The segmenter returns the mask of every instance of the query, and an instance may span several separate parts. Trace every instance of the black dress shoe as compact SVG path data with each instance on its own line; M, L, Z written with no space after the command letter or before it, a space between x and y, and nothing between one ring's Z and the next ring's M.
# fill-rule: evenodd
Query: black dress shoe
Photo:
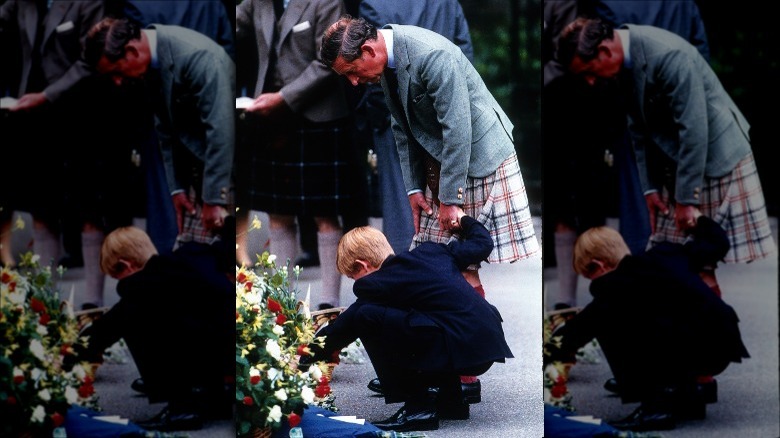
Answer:
M604 383L603 387L608 391L618 395L620 394L620 392L618 384L615 378L610 378Z
M718 398L717 395L717 381L713 379L709 382L697 384L697 395L700 401L707 404L712 403L716 403Z
M391 417L383 421L372 423L379 428L385 430L400 432L438 430L439 426L439 417L436 408L432 406L418 408L410 407L408 403L402 407Z
M379 394L383 394L383 391L379 378L374 378L367 384L367 388L370 390Z
M670 412L659 410L649 409L641 404L635 411L628 416L620 420L610 423L614 428L622 430L639 431L646 431L669 430L674 429L676 425L675 416Z
M163 432L191 430L200 430L203 426L203 418L200 414L192 412L174 410L167 406L154 417L148 420L135 423L140 427L147 430L151 430Z
M475 383L461 383L461 387L463 396L463 401L468 404L475 404L481 402L481 384L478 379Z
M131 384L131 389L132 389L137 392L144 394L146 394L146 389L145 384L142 378L136 378Z

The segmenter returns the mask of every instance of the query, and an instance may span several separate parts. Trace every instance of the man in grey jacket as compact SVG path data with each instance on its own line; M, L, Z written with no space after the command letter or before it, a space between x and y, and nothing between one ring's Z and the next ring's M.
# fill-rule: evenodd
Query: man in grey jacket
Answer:
M512 124L462 50L440 34L415 26L389 24L378 30L363 19L345 16L328 28L323 37L321 52L323 62L354 85L381 82L391 114L391 123L399 154L401 169L411 208L415 227L414 247L426 241L445 243L457 233L457 213L459 208L485 225L494 241L494 249L486 261L493 263L506 263L539 255L540 251L533 227L525 189L513 141ZM479 265L472 265L463 274L469 282L484 296L478 273Z
M558 58L563 65L592 85L600 80L618 80L627 97L629 131L632 137L640 181L649 211L652 231L650 246L663 242L684 243L694 226L697 209L726 229L731 248L723 260L727 263L749 262L772 254L775 249L763 194L750 143L749 124L726 91L707 61L692 44L672 32L652 26L627 24L616 29L601 20L579 18L563 30L559 39ZM707 283L719 294L713 266L706 275Z

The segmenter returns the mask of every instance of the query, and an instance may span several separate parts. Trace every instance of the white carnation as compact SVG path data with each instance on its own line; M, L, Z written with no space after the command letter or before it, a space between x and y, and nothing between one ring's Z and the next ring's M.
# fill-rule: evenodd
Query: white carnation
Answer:
M287 400L287 394L285 390L284 389L280 389L274 393L275 397L279 400L283 402Z
M268 418L275 422L279 422L281 419L282 415L282 411L279 405L274 405L270 410L270 412Z

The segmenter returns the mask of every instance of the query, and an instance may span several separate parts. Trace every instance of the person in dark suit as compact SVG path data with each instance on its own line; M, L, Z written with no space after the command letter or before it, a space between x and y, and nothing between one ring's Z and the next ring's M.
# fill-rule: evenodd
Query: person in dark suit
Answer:
M119 280L116 287L121 300L83 329L80 335L88 338L88 348L79 355L94 363L102 363L102 353L120 339L124 339L143 380L145 394L151 403L167 402L166 406L157 416L136 423L149 430L169 431L200 429L206 420L231 418L234 389L229 387L234 371L234 284L214 262L213 254L180 253L181 249L168 254L159 254L148 235L142 230L133 226L118 228L106 236L101 251L101 267L106 274Z
M533 227L526 193L512 135L513 125L485 85L475 68L460 48L441 35L417 26L389 24L378 30L364 19L346 16L331 25L323 36L321 52L323 62L354 85L381 82L387 104L391 113L391 124L400 158L401 168L415 227L414 247L426 241L448 242L457 224L457 213L461 208L487 225L494 241L494 248L487 261L491 263L507 263L540 255L540 251ZM481 295L484 291L479 276L479 263L464 270L464 276Z
M82 48L88 32L105 14L104 1L87 2L64 0L23 1L9 0L0 5L0 34L19 42L19 58L8 56L5 67L16 74L10 92L19 100L8 111L4 161L18 165L6 167L3 178L14 185L9 205L2 206L8 213L17 210L30 213L33 219L33 251L40 256L44 265L61 264L61 237L83 261L85 285L82 305L102 306L105 275L99 269L99 250L104 235L115 227L129 224L134 214L136 195L130 145L120 138L109 148L103 147L105 138L118 128L124 109L120 107L111 114L103 110L118 95L97 80L82 58ZM6 262L13 265L16 254L6 254ZM34 181L36 184L18 184L19 181Z
M247 142L240 145L242 156L238 164L242 190L239 208L266 212L269 216L270 249L283 263L294 262L298 243L295 217L300 219L302 228L310 224L302 222L313 216L317 226L317 249L323 288L316 297L320 308L339 306L341 277L335 265L336 248L344 229L339 219L343 219L364 201L357 195L365 183L358 171L356 150L351 140L350 115L344 88L337 75L320 62L317 49L321 35L345 10L342 0L292 0L288 1L245 0L236 6L236 37L239 43L246 38L254 38L258 64L252 96L255 102L246 109L247 125L252 124L255 130ZM251 264L252 260L239 248L239 263ZM241 214L240 220L247 223L247 214ZM240 234L246 228L239 223Z
M580 235L575 245L573 263L577 272L592 281L589 287L594 299L571 319L553 333L545 349L545 364L558 359L574 363L577 350L593 339L597 339L615 377L623 403L640 401L640 405L632 414L611 424L616 428L636 431L673 429L679 419L704 418L707 404L716 401L717 383L710 379L700 383L699 377L721 374L729 364L750 357L740 336L739 319L734 309L713 292L701 277L702 268L715 264L724 257L730 246L726 233L715 221L697 212L691 240L687 244L662 243L639 255L632 255L624 239L616 230L603 226L590 229Z
M119 85L124 81L145 79L153 91L157 132L165 165L168 186L176 213L178 229L177 247L189 242L212 244L226 235L221 232L227 216L234 215L232 174L235 136L234 109L235 88L234 63L226 51L209 37L188 28L172 25L153 24L143 29L135 21L108 17L101 21L90 31L85 48L85 60L100 74L109 78Z
M380 84L366 84L356 110L365 120L363 129L369 129L377 157L381 212L387 212L382 215L382 229L396 253L410 249L415 231L414 224L401 171L401 165L390 124L390 112L385 101ZM456 0L435 0L395 2L391 3L379 0L364 0L360 2L358 15L378 29L389 23L418 26L441 34L460 47L466 57L473 63L473 48L468 25L460 3Z
M358 227L346 233L339 244L337 264L342 273L355 280L353 288L357 300L335 319L320 329L316 335L325 337L324 347L312 346L312 357L304 356L304 362L309 363L327 359L358 338L365 347L373 366L383 385L386 403L405 402L396 414L386 420L372 423L381 429L401 431L438 429L439 418L468 419L470 406L462 399L459 375L482 375L495 363L514 357L504 338L501 317L497 309L476 293L461 273L466 266L484 260L493 249L493 243L487 228L461 211L457 216L458 232L462 238L446 244L426 242L412 250L394 254L386 238L379 230L369 227Z
M749 124L722 85L707 61L692 44L672 32L652 26L627 24L615 30L601 19L579 18L565 28L559 39L558 59L571 72L591 85L603 80L618 80L628 103L628 128L632 138L639 179L648 208L652 233L649 246L668 241L683 243L696 223L694 212L699 211L717 221L729 235L730 248L724 259L726 263L748 262L767 257L776 251L763 194L750 143ZM706 270L707 282L718 292L719 288L713 267Z

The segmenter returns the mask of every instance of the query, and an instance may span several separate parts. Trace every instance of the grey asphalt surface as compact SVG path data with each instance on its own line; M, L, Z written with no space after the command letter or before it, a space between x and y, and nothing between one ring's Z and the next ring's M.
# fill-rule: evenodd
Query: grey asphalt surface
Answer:
M718 383L718 403L707 405L706 419L702 420L680 422L674 430L657 432L664 438L780 438L780 389L778 353L780 345L778 334L778 257L773 257L748 264L730 265L719 265L716 274L722 289L723 299L734 308L740 319L740 331L751 357L740 363L733 363L721 374L715 377ZM631 413L639 404L622 404L620 399L603 389L603 384L612 374L600 350L596 349L594 356L599 363L578 363L571 368L568 387L572 397L572 404L580 415L590 415L608 421L617 420ZM577 305L584 306L591 300L587 280L581 278L578 284ZM544 273L545 291L557 287L555 268L545 268ZM777 243L777 218L772 218L774 236Z

